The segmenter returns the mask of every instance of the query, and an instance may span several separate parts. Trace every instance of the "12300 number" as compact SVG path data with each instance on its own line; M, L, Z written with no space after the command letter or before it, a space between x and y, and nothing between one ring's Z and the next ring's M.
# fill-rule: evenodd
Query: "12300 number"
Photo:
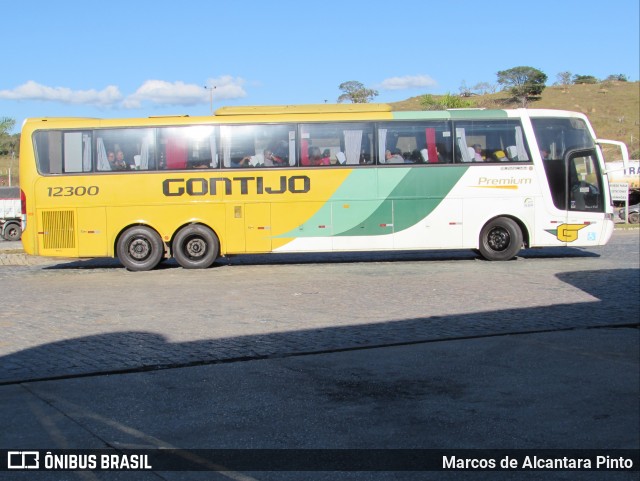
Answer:
M76 187L69 186L65 187L48 187L48 197L73 196L96 196L99 192L99 186L78 186Z

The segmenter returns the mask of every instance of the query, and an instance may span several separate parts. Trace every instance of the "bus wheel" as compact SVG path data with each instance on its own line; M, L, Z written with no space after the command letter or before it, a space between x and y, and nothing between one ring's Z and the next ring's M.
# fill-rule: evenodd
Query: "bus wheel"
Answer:
M130 271L144 271L153 269L159 264L164 255L164 245L161 238L153 229L142 226L137 226L129 229L124 232L119 239L117 245L117 255L121 263Z
M15 241L20 240L22 232L20 225L13 222L7 225L6 224L3 234L4 239L8 241Z
M521 249L523 241L522 231L518 225L514 220L504 217L499 217L487 223L483 228L480 234L479 245L479 250L481 254L485 259L493 261L500 261L512 259Z
M183 227L177 234L172 243L172 255L183 268L192 269L207 268L212 265L218 256L219 252L219 243L217 237L209 228L202 225L194 224Z

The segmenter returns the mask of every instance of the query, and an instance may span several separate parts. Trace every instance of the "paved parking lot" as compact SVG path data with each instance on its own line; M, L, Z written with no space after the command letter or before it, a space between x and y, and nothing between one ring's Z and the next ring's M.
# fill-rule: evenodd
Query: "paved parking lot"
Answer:
M222 261L206 271L188 271L169 263L153 272L129 273L112 260L33 259L16 252L0 254L0 287L8 300L0 314L0 449L86 449L133 450L142 448L231 449L349 448L354 449L544 449L623 449L636 454L639 447L640 339L638 327L639 237L637 231L616 231L612 243L602 248L525 251L518 260L504 263L484 262L468 252L361 254L297 256L244 256ZM637 479L637 471L423 472L269 472L227 468L224 472L173 472L156 469L148 472L2 472L7 479L81 480L346 480L487 479L568 480ZM191 450L188 457L202 463Z
M579 328L628 325L638 322L638 230L617 231L610 245L595 249L526 250L516 261L497 263L482 261L469 252L259 256L243 256L222 260L213 268L202 271L185 270L170 262L154 272L128 273L114 260L36 259L20 254L5 255L0 271L0 287L8 300L0 313L0 384L99 373L130 371L274 357L430 341Z

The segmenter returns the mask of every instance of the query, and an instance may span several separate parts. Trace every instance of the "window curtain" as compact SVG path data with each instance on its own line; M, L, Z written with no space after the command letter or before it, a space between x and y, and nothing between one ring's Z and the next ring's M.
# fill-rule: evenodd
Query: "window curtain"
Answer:
M425 131L426 144L427 156L428 158L424 160L430 163L436 163L439 161L437 153L436 142L436 133L435 128L426 128Z
M87 172L91 171L91 138L88 134L83 134L82 138L83 144L83 158L82 162L83 166L83 172Z
M224 167L230 167L231 159L231 129L227 126L221 126L220 128L221 136L221 140L223 156L223 163Z
M211 167L218 168L217 145L216 140L215 131L212 131L211 136L210 134L209 140L211 156Z
M167 158L167 169L182 169L186 168L187 158L188 153L186 141L183 137L169 137L167 140L166 150Z
M520 126L516 126L516 143L518 160L523 161L529 161L525 146L522 128Z
M362 145L362 138L363 130L344 130L345 147L347 160L347 164L359 164Z
M141 148L140 161L139 170L148 170L149 166L149 150L150 140L147 138L143 138Z
M97 140L97 169L100 171L110 171L111 167L108 161L106 150L104 143L102 138L98 137Z
M385 160L386 144L387 129L379 129L378 132L379 143L378 148L378 159L379 163L385 163L386 159Z
M309 158L309 152L308 154L309 146L309 141L306 137L305 139L301 140L301 164L302 166L306 166L310 165Z
M295 142L296 138L295 135L295 131L289 131L289 139L288 143L289 153L289 163L292 167L296 165Z
M463 128L456 128L456 141L462 157L463 162L472 162L473 159L471 158L468 146L467 147L465 129Z

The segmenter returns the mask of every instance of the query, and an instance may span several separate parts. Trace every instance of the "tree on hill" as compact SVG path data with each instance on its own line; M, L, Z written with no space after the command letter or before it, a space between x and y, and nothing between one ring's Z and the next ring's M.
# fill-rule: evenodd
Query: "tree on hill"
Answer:
M15 125L15 120L10 118L2 117L0 120L0 153L5 155L9 153L15 149L15 145L16 141L15 137L10 135L9 132Z
M576 84L594 84L599 83L599 80L595 77L591 75L580 75L576 74L573 78L573 83Z
M627 82L628 80L627 76L623 74L611 74L613 75L609 75L605 80L606 81L612 81Z
M497 80L499 84L504 86L504 89L508 89L514 98L520 102L523 107L526 107L528 101L541 95L545 87L545 83L548 76L541 71L532 67L524 66L521 66L497 72Z
M497 85L496 84L492 84L488 82L480 82L478 83L472 87L472 90L476 91L476 93L480 95L491 94L495 93L497 89Z
M567 71L565 71L557 74L557 81L556 83L561 86L566 87L572 83L572 76L571 72Z
M437 98L430 94L426 94L420 99L420 103L424 110L442 110L454 108L467 108L475 106L472 101L465 98L448 93L443 96Z
M378 91L371 89L367 89L361 82L355 81L348 81L339 85L339 89L345 92L339 96L338 101L340 103L347 101L354 103L368 103L375 97L379 95Z

